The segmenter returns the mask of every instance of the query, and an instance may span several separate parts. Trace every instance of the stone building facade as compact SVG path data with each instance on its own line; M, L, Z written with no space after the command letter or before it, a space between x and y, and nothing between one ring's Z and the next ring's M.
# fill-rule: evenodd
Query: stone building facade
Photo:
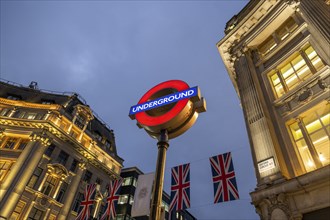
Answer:
M85 188L88 183L97 183L96 200L92 210L92 217L98 217L106 186L110 180L120 177L123 160L117 154L114 134L107 124L103 122L78 94L56 93L39 89L36 82L33 82L27 87L10 82L1 80L0 87L0 219L39 219L56 220L75 219L79 210Z
M330 86L330 2L326 0L251 0L240 12L227 22L225 29L225 35L216 45L241 102L246 123L257 180L257 186L251 194L252 202L261 219L326 219L330 214L330 102L329 90Z

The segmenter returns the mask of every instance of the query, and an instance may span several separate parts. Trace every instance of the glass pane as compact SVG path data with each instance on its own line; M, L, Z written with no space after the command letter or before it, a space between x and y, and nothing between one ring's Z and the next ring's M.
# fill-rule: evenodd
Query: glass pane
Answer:
M307 146L305 140L302 139L302 140L296 142L296 144L298 148L301 158L304 164L305 168L307 171L308 172L314 170L316 168L309 151Z
M280 84L276 86L275 87L276 93L278 97L280 97L285 94L285 92L282 85Z
M320 130L312 135L311 136L312 141L315 148L323 165L325 165L329 164L330 160L330 156L329 158L330 152L330 145L329 138L325 131L324 130Z
M271 80L274 86L275 85L276 85L280 83L280 80L276 73L271 76Z
M303 120L306 128L309 134L310 134L322 128L321 122L320 121L316 116L315 114L311 114L309 117L305 117Z
M284 78L285 79L289 77L294 71L292 68L290 63L286 65L282 68L281 68L280 72L281 72Z
M311 61L312 63L318 72L321 68L325 67L324 66L324 63L322 61L319 57L316 57L312 60Z
M311 61L315 56L316 58L317 54L313 48L311 47L313 46L309 46L305 51L306 54Z
M297 70L301 68L302 66L306 65L306 63L304 59L303 59L301 55L298 56L294 59L292 60L292 64L295 70Z
M297 122L295 123L291 125L290 124L290 129L293 137L295 139L293 140L297 140L303 137L302 134L302 133L299 127Z
M296 75L293 75L291 76L285 80L286 84L287 84L289 90L290 90L296 86L300 81Z
M312 75L311 71L307 65L305 65L305 66L298 70L297 73L299 77L299 78L304 80L310 77L311 75L312 77Z

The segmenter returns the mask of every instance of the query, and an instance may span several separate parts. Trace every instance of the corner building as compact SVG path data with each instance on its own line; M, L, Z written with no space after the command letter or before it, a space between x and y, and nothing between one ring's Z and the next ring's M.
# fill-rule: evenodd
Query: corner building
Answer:
M227 22L225 29L225 36L217 43L217 47L241 102L246 123L257 180L257 185L254 191L250 193L252 202L261 219L305 219L327 219L330 215L330 128L330 106L329 101L330 75L330 0L251 0L240 12Z
M83 98L76 94L58 93L38 89L37 83L33 82L27 87L10 82L1 80L0 85L0 219L39 219L56 220L74 219L78 214L86 185L90 183L97 183L96 197L91 214L96 219L100 214L100 207L104 205L102 201L106 186L110 180L120 177L123 160L117 154L114 133L91 109L86 103Z

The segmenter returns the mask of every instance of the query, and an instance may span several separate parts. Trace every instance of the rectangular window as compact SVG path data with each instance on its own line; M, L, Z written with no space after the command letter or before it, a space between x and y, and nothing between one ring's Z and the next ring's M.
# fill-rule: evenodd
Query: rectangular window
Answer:
M75 172L78 164L78 161L75 159L73 159L73 161L71 165L69 170L73 172Z
M65 166L69 156L65 151L61 151L57 159L57 162L63 165L64 166Z
M26 185L29 187L35 189L36 184L41 175L43 171L43 169L39 167L37 167L34 172L30 179L28 184Z
M322 102L316 106L300 115L299 118L302 118L302 122L300 126L297 121L288 125L289 129L302 160L307 171L308 172L316 169L315 165L315 161L311 155L311 150L317 152L319 159L323 166L329 165L330 161L330 117L329 106L326 102ZM304 136L304 132L301 131L301 128L306 129L308 137ZM311 146L307 146L306 139L311 139Z
M48 157L52 157L51 156L56 146L53 144L52 144L49 146L48 147L45 152L44 154L48 156Z
M84 181L88 183L90 183L90 181L92 177L92 173L88 170L86 170L83 180Z
M64 195L67 189L68 184L64 182L63 182L61 186L60 190L56 198L56 201L61 202L62 202Z
M118 204L126 204L128 201L128 195L120 195L119 197Z
M268 37L263 43L262 43L258 46L258 50L261 55L264 56L266 55L277 46L277 42L276 44L274 37L273 39L273 36Z
M58 182L57 178L55 178L52 176L48 176L42 188L41 192L44 194L49 196L53 194L55 189Z
M8 94L7 99L14 100L21 100L22 99L21 96L12 94Z
M84 194L80 192L78 192L78 193L73 204L72 209L74 211L78 213L78 212L80 208L81 200L82 202L84 198Z
M131 182L132 178L131 177L128 177L124 178L122 185L122 186L126 186L131 185L132 181Z
M85 120L86 121L82 116L78 115L76 117L75 123L80 129L84 129L83 128L85 124Z
M298 26L295 22L293 18L291 17L283 23L276 31L276 33L279 39L282 41L290 35Z
M33 207L29 215L28 220L39 220L43 219L44 216L44 212L34 207Z
M16 220L20 219L20 216L26 204L26 203L20 200L17 204L10 218L10 220Z
M21 139L17 147L18 150L23 150L26 146L28 144L29 140L25 139Z
M18 141L18 139L16 138L8 138L4 145L4 148L7 149L14 149L15 146Z
M281 97L283 95L287 92L293 89L302 82L310 78L315 72L314 67L317 71L324 67L324 63L319 57L313 48L310 45L305 49L291 57L286 61L281 64L277 67L277 71L272 71L268 76L275 94L277 98ZM312 67L310 63L313 63Z
M1 116L8 116L10 114L11 110L9 109L2 109L0 113Z
M44 216L44 212L40 210L35 207L33 207L29 215L28 219L34 220L38 220L43 219Z
M7 175L10 171L11 168L14 163L13 161L7 161L4 160L0 161L0 181L4 180Z
M31 120L36 118L37 114L38 113L33 113L29 112L25 114L24 117L24 118L29 119Z

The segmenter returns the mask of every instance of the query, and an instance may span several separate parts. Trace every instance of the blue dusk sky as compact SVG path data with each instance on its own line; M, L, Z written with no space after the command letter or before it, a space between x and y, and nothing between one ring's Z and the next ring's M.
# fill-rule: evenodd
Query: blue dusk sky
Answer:
M207 103L207 112L200 114L194 126L178 138L170 140L170 146L167 153L164 190L170 194L170 168L185 163L191 163L191 206L188 210L199 220L219 220L258 219L249 194L256 186L256 179L242 109L238 98L216 47L216 43L223 38L226 22L241 10L248 2L247 0L163 1L133 1L7 1L1 0L0 59L0 78L28 86L31 81L37 81L40 89L62 92L66 91L79 93L93 110L114 130L118 154L124 159L124 167L136 166L146 173L155 171L157 152L157 140L151 138L128 117L130 107L136 104L145 92L160 82L175 79L186 81L191 87L198 86ZM213 204L213 189L209 157L231 151L235 169L240 199L235 201Z

